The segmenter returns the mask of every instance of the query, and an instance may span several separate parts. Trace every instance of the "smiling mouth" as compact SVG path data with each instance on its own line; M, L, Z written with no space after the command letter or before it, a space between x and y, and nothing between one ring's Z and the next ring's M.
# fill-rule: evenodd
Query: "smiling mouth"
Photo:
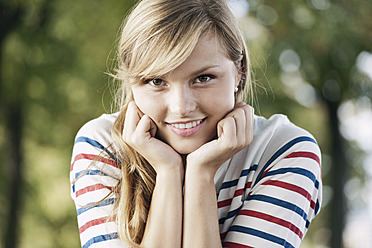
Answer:
M203 120L196 120L198 121L194 121L185 123L179 123L169 124L172 126L178 129L188 129L193 128L199 125Z
M172 131L176 134L184 137L191 136L197 133L202 127L205 122L206 118L203 119L192 121L181 123L168 123L169 126Z

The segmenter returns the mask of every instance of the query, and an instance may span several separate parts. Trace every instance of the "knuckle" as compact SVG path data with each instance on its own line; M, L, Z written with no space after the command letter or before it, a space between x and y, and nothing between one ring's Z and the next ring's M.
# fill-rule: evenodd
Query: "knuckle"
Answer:
M122 138L126 143L128 141L128 137L126 133L125 132L122 134Z
M132 135L130 138L130 140L131 144L136 145L134 144L141 145L142 145L141 142L142 144L141 140L143 140L138 137L136 136L138 135Z
M232 151L234 151L237 147L238 143L237 143L236 139L231 139L227 142L226 146L226 149L231 152Z
M244 149L242 148L246 147L247 143L244 141L240 143L238 147L239 150Z
M134 135L130 135L126 134L124 136L123 134L123 139L128 145L133 146L135 144L135 140L136 140L134 137Z
M248 144L250 144L253 140L253 134L250 134L248 138Z
M236 113L241 116L241 115L245 115L245 113L244 109L240 108L238 108L237 110L236 108Z

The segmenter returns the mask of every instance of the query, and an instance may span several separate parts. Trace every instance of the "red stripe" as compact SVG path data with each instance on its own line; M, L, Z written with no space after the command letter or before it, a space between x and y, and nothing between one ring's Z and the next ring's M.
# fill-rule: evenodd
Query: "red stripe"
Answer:
M93 226L94 226L105 223L107 221L108 217L103 217L101 218L92 220L86 223L82 226L79 229L80 234L84 232L87 229Z
M288 158L308 158L312 159L318 163L318 164L320 168L320 161L319 157L315 154L310 152L300 151L302 152L294 152L286 156L285 159ZM262 179L265 175L272 167L268 168L267 169L267 170L263 172L263 174L261 176Z
M300 237L301 240L303 238L303 234L300 229L291 223L287 221L274 216L270 215L264 213L251 210L241 210L238 214L238 215L242 215L249 216L261 219L280 225L289 229Z
M89 154L79 154L75 156L74 159L73 163L71 165L70 171L74 170L73 169L73 167L76 161L83 159L85 159L93 161L101 162L112 166L116 168L120 168L118 164L114 161L110 159L105 158L97 155Z
M234 197L239 196L241 196L243 194L244 190L251 187L252 182L247 182L245 186L245 188L236 190L234 194Z
M253 248L255 247L247 246L245 245L232 242L224 242L223 245L223 247L232 248Z
M223 240L227 234L227 232L223 232L225 233L220 233L220 239Z
M310 207L313 209L315 209L316 203L312 200L311 199Z
M309 158L315 160L319 165L320 167L320 161L319 157L315 154L310 152L306 152L302 151L303 152L294 152L286 156L285 158L300 158L298 157Z
M260 178L261 180L265 175L271 168L272 167L269 168L265 171L263 172Z
M233 197L241 196L243 194L244 190L244 188L240 189L238 189L234 192L234 196Z
M84 194L88 192L91 192L97 190L106 188L107 189L112 190L112 187L109 187L102 184L94 184L96 185L91 185L82 189L81 189L77 191L76 192L76 197L77 197Z
M296 185L276 180L269 180L265 182L264 181L263 185L270 185L280 187L303 195L306 199L310 201L310 206L314 211L316 203L311 199L311 194L309 193L304 189Z
M220 208L231 205L232 199L233 198L231 198L226 200L220 201L217 203L218 207L219 208Z
M244 190L251 187L252 182L247 182L245 186L245 188L239 189L237 189L234 193L234 194L233 198L227 199L228 200L219 201L217 204L219 209L220 208L224 207L230 205L231 205L232 199L238 196L241 196L243 194Z
M297 158L299 157L308 158L312 159L318 163L319 167L320 168L321 168L320 158L315 154L310 152L306 152L302 151L304 152L294 152L285 157L286 158ZM322 175L320 175L321 180L322 179ZM320 173L322 173L321 170L320 171Z
M274 180L269 180L261 184L266 185L270 185L275 186L289 190L300 194L310 201L311 201L311 195L304 189L296 185L288 183L282 181Z

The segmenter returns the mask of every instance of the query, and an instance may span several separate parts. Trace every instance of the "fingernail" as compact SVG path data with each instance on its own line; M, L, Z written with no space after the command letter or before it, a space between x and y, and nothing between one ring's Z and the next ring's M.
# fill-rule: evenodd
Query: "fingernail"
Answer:
M236 103L235 107L241 107L246 105L246 103L244 102L239 102L237 103Z

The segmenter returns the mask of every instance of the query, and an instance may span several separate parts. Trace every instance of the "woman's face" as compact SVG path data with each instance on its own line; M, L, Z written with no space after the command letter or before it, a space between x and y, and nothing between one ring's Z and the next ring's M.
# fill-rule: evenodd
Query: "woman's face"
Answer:
M167 74L159 78L150 78L138 84L132 86L134 100L139 109L153 120L158 128L157 133L157 137L171 146L180 154L188 154L194 151L201 146L211 140L216 136L217 124L225 115L233 109L235 101L234 96L234 89L239 84L240 76L234 64L225 54L216 37L208 35L199 38L199 40L191 55L179 66L174 70Z

